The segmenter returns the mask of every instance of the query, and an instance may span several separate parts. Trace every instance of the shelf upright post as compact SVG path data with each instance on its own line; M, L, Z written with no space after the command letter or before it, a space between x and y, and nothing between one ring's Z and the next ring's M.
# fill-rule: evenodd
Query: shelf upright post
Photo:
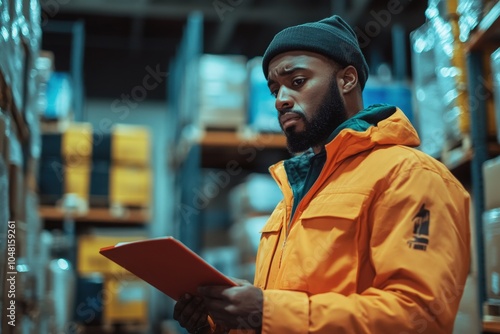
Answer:
M188 18L186 27L176 56L171 65L170 75L174 76L169 80L169 93L170 105L175 116L175 133L173 141L176 145L182 144L184 131L187 126L191 126L196 123L197 108L199 103L198 98L199 72L198 66L203 47L203 15L199 12L193 12ZM181 241L197 253L201 247L201 208L197 200L202 189L201 184L201 147L195 144L191 146L182 161L177 166L176 172L179 176L176 181L176 188L179 189L177 200L176 224L176 234Z
M482 74L482 56L481 51L472 50L469 54L467 59L468 65L469 96L471 125L471 137L474 150L471 166L472 193L474 202L474 216L476 233L475 233L477 252L477 256L478 284L478 297L480 314L482 319L483 314L482 305L486 298L486 287L484 256L483 224L482 217L484 209L484 200L483 177L482 165L488 159L487 130L486 98L485 91L484 82Z

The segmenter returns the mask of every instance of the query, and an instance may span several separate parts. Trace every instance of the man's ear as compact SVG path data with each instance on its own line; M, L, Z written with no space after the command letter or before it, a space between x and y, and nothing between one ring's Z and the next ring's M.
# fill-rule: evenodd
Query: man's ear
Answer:
M358 76L357 71L354 66L350 65L340 70L338 74L339 76L340 85L339 86L341 93L346 94L350 93L358 84Z

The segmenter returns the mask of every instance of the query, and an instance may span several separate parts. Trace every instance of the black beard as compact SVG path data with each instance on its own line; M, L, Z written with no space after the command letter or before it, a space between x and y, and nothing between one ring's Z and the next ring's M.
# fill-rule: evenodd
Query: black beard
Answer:
M287 139L287 145L290 153L296 153L303 152L312 147L324 145L332 132L341 124L348 119L346 111L334 75L331 81L329 90L325 95L322 102L309 121L304 114L296 113L301 118L304 123L304 131L300 132L295 131L295 126L289 127L285 132Z

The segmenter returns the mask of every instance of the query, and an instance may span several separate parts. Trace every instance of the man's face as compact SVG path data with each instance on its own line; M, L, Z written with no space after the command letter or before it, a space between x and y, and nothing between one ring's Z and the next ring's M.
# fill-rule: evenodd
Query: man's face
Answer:
M276 98L276 107L281 127L287 138L288 147L290 152L295 153L305 151L311 147L318 148L325 144L327 139L336 127L348 118L344 104L337 85L336 74L338 70L335 64L324 57L315 53L300 51L294 51L281 54L273 59L269 64L268 85L272 93Z

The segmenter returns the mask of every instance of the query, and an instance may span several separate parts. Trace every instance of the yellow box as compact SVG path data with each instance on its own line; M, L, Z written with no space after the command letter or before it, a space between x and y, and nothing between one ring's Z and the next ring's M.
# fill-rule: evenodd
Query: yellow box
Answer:
M151 157L150 152L150 132L147 127L139 126L135 126L119 124L114 126L112 130L112 162L125 165L143 166L145 167L150 165L150 161Z
M144 281L137 279L107 279L105 282L104 319L104 323L110 324L115 323L135 323L146 324L148 317L148 310L147 306L148 294L148 286Z
M69 164L78 164L86 160L90 160L92 153L93 134L92 129L92 125L89 123L72 123L65 131L62 137L61 153L65 160Z
M64 188L65 193L73 193L77 195L81 198L87 201L89 196L90 178L90 173L91 169L90 162L86 161L79 164L69 165L64 167Z
M113 204L117 204L125 206L135 206L148 207L151 201L152 183L152 172L150 168L145 168L116 165L111 167L110 186L110 202Z
M125 236L106 236L90 234L88 235L81 235L78 239L78 273L82 275L94 273L102 273L110 277L120 278L131 275L128 271L102 255L98 252L101 248L111 246L121 242L127 242L145 239L145 235Z

